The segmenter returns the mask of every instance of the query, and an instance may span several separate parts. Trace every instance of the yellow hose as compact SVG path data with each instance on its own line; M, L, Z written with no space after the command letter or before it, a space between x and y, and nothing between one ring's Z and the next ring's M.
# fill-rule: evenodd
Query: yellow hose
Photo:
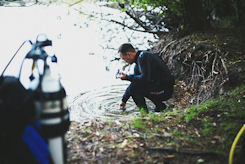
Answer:
M233 160L234 151L238 141L242 134L244 133L245 129L245 123L242 128L240 130L235 138L231 147L230 153L229 156L229 164L232 164Z

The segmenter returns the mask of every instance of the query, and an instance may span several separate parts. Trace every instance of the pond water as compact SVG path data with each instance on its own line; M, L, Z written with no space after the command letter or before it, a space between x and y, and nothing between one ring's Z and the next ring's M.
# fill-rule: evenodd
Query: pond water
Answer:
M149 48L147 41L154 41L154 37L150 34L135 32L126 29L121 26L101 19L110 19L119 20L126 16L118 10L109 8L97 4L82 2L84 3L71 7L59 5L45 6L39 5L28 7L0 7L0 21L1 19L0 34L1 56L0 69L2 72L7 63L23 41L28 40L35 41L36 36L41 33L45 33L53 42L53 50L58 58L59 70L61 77L61 81L67 93L67 97L70 108L71 118L74 121L80 121L93 118L97 118L112 117L116 118L132 114L138 112L131 98L127 104L127 113L122 113L119 109L119 105L123 93L129 82L122 81L115 78L115 74L118 69L123 67L124 63L118 61L110 62L117 54L117 49L119 45L125 42L130 42L140 49L145 49ZM18 71L24 55L31 47L27 45L22 48L19 55L13 62L7 70L6 74L16 75ZM26 66L26 72L30 71ZM130 73L131 68L127 69ZM102 12L104 16L100 17Z

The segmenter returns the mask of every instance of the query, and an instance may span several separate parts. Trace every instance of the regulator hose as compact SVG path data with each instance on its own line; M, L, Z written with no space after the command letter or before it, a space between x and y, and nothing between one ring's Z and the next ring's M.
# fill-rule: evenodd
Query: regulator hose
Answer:
M245 123L238 133L234 140L230 150L229 157L229 164L232 164L233 160L233 156L234 154L235 148L242 134L244 133L245 129Z

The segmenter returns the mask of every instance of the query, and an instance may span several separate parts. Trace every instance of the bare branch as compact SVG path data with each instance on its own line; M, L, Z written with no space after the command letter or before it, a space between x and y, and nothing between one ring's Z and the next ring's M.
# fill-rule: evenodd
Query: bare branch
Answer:
M128 27L127 25L127 29L128 28L135 31L146 32L158 35L160 35L168 33L169 32L164 31L156 30L158 31L153 31L147 26L146 26L144 22L143 22L137 17L132 14L128 11L126 9L125 13L132 19L142 28L145 30L137 30L134 28ZM119 6L123 9L124 9L124 5L119 3ZM132 12L136 15L137 15L134 11L132 8ZM124 26L126 25L120 24Z
M145 32L155 34L159 35L157 34L163 34L168 32L160 31L155 31L145 30L141 30L128 26L123 23L119 22L115 20L105 20L108 21L118 24L131 30L137 31L140 32Z

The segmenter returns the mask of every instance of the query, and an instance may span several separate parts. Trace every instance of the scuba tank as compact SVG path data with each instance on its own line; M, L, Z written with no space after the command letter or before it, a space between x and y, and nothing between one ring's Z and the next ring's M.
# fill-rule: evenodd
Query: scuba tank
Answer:
M69 116L69 112L67 107L66 94L65 90L61 84L59 75L57 71L55 71L54 67L57 66L57 59L55 55L50 57L42 47L51 46L52 42L47 39L43 41L37 41L33 46L32 50L27 54L27 58L32 58L34 65L32 68L34 71L37 66L36 61L39 59L43 60L44 63L43 68L43 73L38 75L40 77L32 77L32 81L38 80L39 82L36 90L34 87L36 93L35 94L35 104L38 115L37 117L40 121L41 132L47 142L50 152L51 158L55 164L66 164L66 145L64 140L64 136L69 127L70 123Z
M53 159L54 163L60 164L64 164L66 155L65 156L65 152L64 133L68 130L69 124L69 116L66 99L66 94L64 89L60 83L58 76L54 74L51 70L49 66L46 66L43 77L41 83L41 92L38 93L38 97L40 105L37 105L42 107L40 115L41 132L42 131L44 136L47 140L52 159Z

